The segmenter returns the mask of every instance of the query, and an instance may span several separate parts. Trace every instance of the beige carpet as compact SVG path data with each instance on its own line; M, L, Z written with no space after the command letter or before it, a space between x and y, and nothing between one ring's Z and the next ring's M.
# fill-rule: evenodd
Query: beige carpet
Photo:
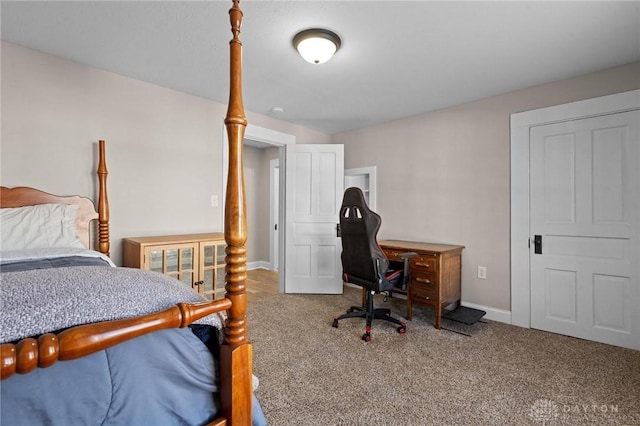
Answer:
M363 343L364 321L360 319L343 320L338 329L331 326L333 317L360 300L360 290L345 287L345 294L338 296L303 295L278 295L250 302L248 310L250 337L254 351L254 371L261 381L257 393L270 425L547 425L640 425L640 352L610 346L489 321L471 326L456 325L444 320L444 325L469 333L472 337L433 328L431 310L417 308L404 336L397 334L395 326L384 322L374 322L371 342ZM403 315L404 305L397 300L387 303L398 317Z

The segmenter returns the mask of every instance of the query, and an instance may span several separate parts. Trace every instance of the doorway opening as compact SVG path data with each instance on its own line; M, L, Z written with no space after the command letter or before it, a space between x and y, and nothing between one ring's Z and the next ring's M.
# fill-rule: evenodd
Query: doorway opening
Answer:
M266 183L266 185L247 185L247 209L253 218L249 219L254 227L249 226L250 232L247 243L249 251L248 256L248 269L259 268L278 270L278 292L283 293L285 288L285 277L283 273L284 255L284 232L281 232L279 224L283 223L286 203L285 186L285 165L286 145L295 144L295 136L252 125L248 125L245 131L244 145L246 149L245 154L245 180L252 178ZM223 194L226 190L226 185L228 170L228 137L226 131L223 131ZM247 163L250 154L255 161L260 157L264 157L262 169L259 176L248 176ZM277 162L277 178L271 177L273 161ZM254 258L252 253L258 253L259 258ZM277 148L277 154L273 153L273 148ZM252 245L258 249L251 250ZM249 191L257 191L250 195ZM278 233L274 231L277 225ZM253 154L248 152L254 150Z

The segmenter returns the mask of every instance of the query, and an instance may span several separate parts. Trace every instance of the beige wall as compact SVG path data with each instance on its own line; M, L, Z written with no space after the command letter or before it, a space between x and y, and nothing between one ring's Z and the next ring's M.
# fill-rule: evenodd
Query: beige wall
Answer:
M383 219L380 237L442 242L466 245L463 255L462 301L509 311L510 305L510 114L640 88L640 62L633 64L541 86L517 91L454 107L359 130L333 135L331 142L345 144L345 168L377 166L377 208ZM487 280L476 279L478 265L487 266Z
M121 260L121 238L131 236L222 231L222 207L211 207L210 196L217 194L222 205L222 158L223 120L227 110L225 105L75 63L2 41L1 49L2 121L0 153L0 182L5 186L33 186L52 193L94 195L97 185L94 177L97 159L97 140L107 140L107 162L110 174L108 183L111 209L112 258L119 264ZM329 143L330 137L324 134L247 111L247 118L251 124L295 135L298 143ZM220 84L228 84L228 76L220 76Z
M223 197L221 161L225 105L106 72L2 42L2 124L0 152L0 182L6 186L27 185L62 194L94 194L97 139L107 140L113 257L119 264L121 239L126 236L221 231L222 208L210 206L210 195ZM510 310L509 254L509 117L511 113L640 88L640 62L630 65L520 91L356 131L332 136L247 111L250 124L295 135L297 143L345 143L345 168L378 166L378 210L384 219L380 236L465 244L463 264L463 301L505 310ZM260 232L249 241L249 261L268 261L268 237ZM476 279L477 265L487 266L487 280ZM251 219L253 229L261 229L261 220L269 220L265 214ZM254 194L255 202L264 207L264 200ZM220 76L221 84L226 84L227 76Z

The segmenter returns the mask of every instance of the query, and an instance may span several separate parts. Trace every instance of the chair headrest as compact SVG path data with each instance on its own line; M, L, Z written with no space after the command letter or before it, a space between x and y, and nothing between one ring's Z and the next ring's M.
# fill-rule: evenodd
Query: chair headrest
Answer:
M380 216L369 208L363 193L361 189L356 187L348 187L345 191L340 212L341 231L348 234L355 233L364 233L371 241L372 246L377 247L376 236L381 224L381 220Z
M372 215L378 217L379 217L376 213L369 209L364 195L361 189L357 187L350 187L345 190L343 198L341 212L344 216L345 219L352 219L356 220L366 218Z

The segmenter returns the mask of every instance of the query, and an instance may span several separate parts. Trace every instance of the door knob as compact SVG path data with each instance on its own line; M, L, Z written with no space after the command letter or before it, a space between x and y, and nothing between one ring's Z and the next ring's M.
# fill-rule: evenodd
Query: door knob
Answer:
M542 254L542 236L540 235L535 235L534 238L534 253L537 254Z

